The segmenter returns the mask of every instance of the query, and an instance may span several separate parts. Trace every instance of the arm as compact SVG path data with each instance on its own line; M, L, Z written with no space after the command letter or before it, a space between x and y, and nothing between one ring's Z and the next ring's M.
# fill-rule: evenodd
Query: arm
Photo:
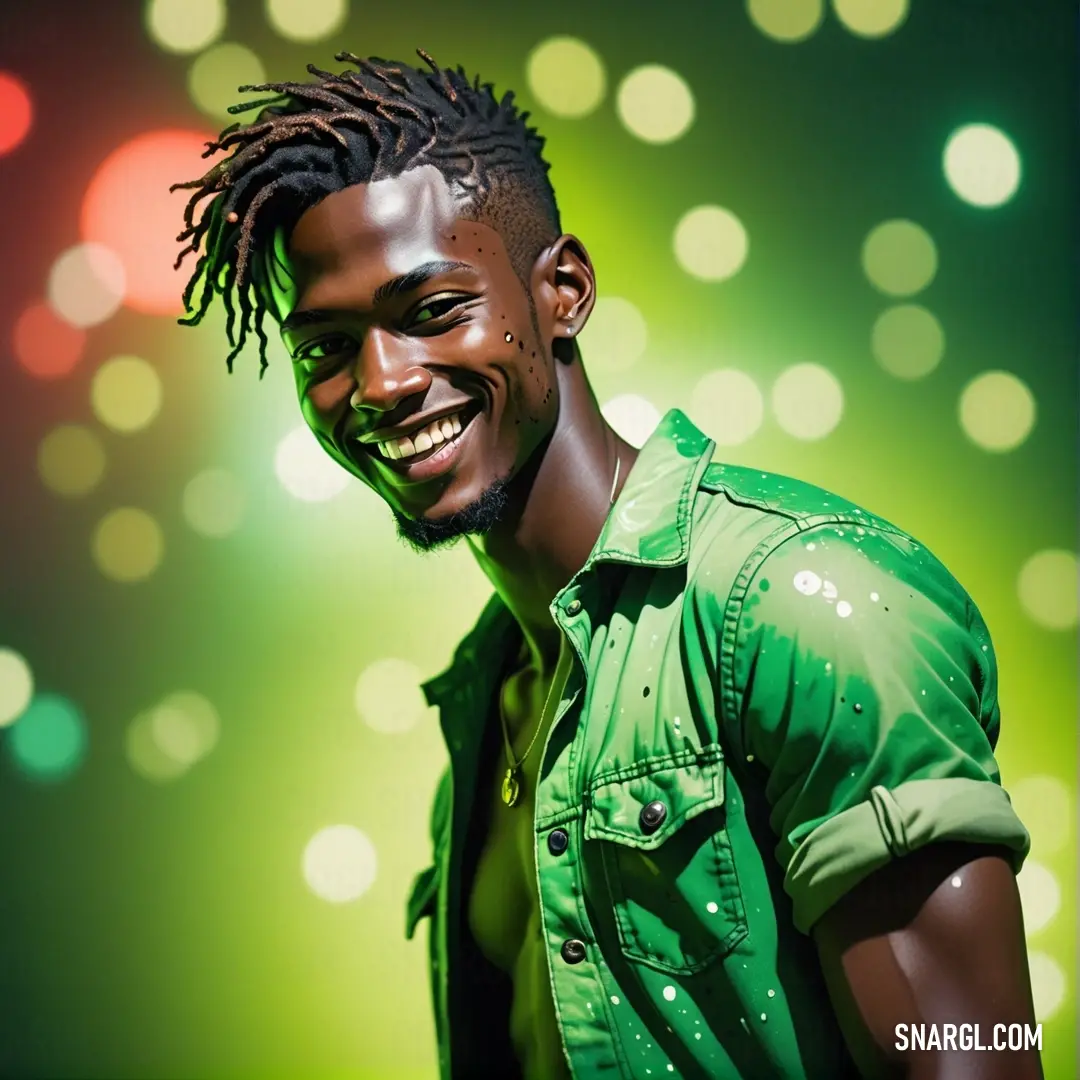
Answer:
M979 1042L991 1045L996 1024L1035 1024L1020 905L1012 866L1002 852L991 847L957 843L939 843L923 848L878 870L845 895L816 925L813 931L830 995L850 1050L864 1075L900 1075L915 1080L967 1076L981 1080L1038 1080L1042 1075L1037 1049L983 1053L960 1050L896 1050L897 1024L979 1024Z
M999 726L996 665L985 624L964 591L934 557L894 531L824 525L788 538L766 557L749 583L739 622L732 681L743 749L767 771L766 790L796 927L814 936L839 1021L856 1061L868 1075L989 1078L1039 1076L1037 1056L972 1050L897 1052L896 1024L980 1024L980 1043L992 1043L995 1023L1031 1023L1032 1005L1015 875L1030 841L1002 789L993 752Z

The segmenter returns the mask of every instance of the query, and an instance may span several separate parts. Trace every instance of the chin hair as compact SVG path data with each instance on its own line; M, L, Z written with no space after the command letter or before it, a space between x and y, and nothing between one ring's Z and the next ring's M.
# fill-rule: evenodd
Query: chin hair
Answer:
M446 517L435 519L413 519L393 509L399 537L414 550L423 553L450 546L466 535L482 535L488 532L497 524L508 502L508 483L504 480L497 480L473 502L462 509Z

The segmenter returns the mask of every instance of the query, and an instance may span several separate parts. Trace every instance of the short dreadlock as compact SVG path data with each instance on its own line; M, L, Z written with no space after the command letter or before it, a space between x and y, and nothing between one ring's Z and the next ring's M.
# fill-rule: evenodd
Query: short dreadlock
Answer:
M178 268L187 254L202 251L184 293L185 325L199 324L217 292L224 298L230 352L226 361L229 372L252 329L259 339L261 378L267 366L264 314L275 314L270 298L270 278L275 272L275 237L290 231L304 211L326 196L351 185L396 176L410 168L431 163L468 197L463 215L489 224L502 234L515 273L528 288L529 270L538 252L560 234L559 212L542 153L544 139L525 123L530 113L518 111L511 91L497 101L491 83L470 82L463 69L441 70L425 51L416 50L431 71L422 71L404 64L339 51L334 59L358 67L335 75L309 64L306 69L319 81L304 83L283 82L239 87L240 91L271 92L276 96L230 107L231 114L261 109L254 124L234 123L208 144L203 158L230 147L236 149L199 179L174 185L170 190L197 188L184 210L185 229L176 239L188 242L175 263ZM213 195L196 224L197 204Z

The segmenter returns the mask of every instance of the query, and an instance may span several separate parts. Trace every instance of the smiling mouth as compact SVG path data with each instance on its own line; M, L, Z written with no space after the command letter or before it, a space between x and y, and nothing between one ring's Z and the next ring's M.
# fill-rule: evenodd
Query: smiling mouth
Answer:
M442 417L405 437L373 443L360 443L362 449L372 456L402 466L422 462L457 441L480 410L478 406L470 404L454 413Z

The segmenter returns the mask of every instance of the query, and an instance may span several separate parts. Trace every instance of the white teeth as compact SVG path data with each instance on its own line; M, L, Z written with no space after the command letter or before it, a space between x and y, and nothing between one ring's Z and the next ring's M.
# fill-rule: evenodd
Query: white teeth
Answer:
M431 449L453 439L463 431L459 413L438 419L419 431L413 433L412 436L378 443L377 448L380 455L389 460L400 460Z

